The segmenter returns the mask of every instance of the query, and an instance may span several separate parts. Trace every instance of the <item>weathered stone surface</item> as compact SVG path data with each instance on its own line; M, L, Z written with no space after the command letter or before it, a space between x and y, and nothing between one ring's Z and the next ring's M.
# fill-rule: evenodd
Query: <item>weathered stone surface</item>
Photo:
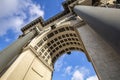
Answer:
M95 67L98 74L100 78L100 80L119 80L120 70L120 57L119 57L120 55L116 53L112 47L106 42L95 32L87 25L85 25L83 26L78 28L78 30L80 34L82 40L84 44L86 49L92 60L90 61L94 64L94 68Z

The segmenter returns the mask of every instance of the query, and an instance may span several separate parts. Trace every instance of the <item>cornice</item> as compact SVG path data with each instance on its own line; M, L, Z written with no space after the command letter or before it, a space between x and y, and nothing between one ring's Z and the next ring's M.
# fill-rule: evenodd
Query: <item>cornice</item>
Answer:
M23 32L34 25L38 23L40 23L42 27L44 27L54 21L70 13L71 11L69 7L68 6L73 3L78 1L76 0L66 0L68 1L64 1L62 4L62 5L64 9L65 10L61 12L52 17L45 21L44 20L42 17L39 17L28 24L24 26L21 30Z
M68 14L71 13L75 14L74 13L74 12L72 8L75 7L73 6L80 3L78 2L83 2L79 5L83 4L84 5L88 5L86 4L87 0L67 0L63 2L62 5L64 9L64 11L60 12L54 16L45 21L41 16L31 22L23 27L21 30L23 32L28 29L35 25L35 24L40 23L42 28L43 27L44 27L53 22ZM95 3L101 1L99 0L92 0L92 4L90 5L93 5ZM72 4L72 5L71 6L71 4Z

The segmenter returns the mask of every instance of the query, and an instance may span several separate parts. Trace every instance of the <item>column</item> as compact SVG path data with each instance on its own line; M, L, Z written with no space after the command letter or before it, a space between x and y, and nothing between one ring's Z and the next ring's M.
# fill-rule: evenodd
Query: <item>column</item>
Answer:
M13 63L13 60L16 56L20 54L24 45L31 39L35 36L36 32L37 31L33 30L24 36L18 39L13 43L2 51L0 53L0 74L4 69L4 67L5 69L7 65L8 67L8 63L9 65L12 61Z
M84 6L76 5L74 8L75 13L88 23L93 30L95 30L95 32L96 32L105 40L119 53L120 53L120 9L109 8L97 7Z

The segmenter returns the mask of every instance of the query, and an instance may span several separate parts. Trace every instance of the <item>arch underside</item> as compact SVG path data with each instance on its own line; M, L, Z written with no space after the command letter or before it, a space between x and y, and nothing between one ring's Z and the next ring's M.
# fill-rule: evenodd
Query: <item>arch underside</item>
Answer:
M52 68L54 64L57 59L64 53L69 53L73 50L78 50L82 51L86 53L86 51L80 38L76 28L73 26L68 25L70 24L64 24L66 25L58 26L55 28L50 30L44 34L38 37L38 40L34 40L37 41L35 46L33 46L34 48L37 52L37 56L42 58L47 63L48 63Z

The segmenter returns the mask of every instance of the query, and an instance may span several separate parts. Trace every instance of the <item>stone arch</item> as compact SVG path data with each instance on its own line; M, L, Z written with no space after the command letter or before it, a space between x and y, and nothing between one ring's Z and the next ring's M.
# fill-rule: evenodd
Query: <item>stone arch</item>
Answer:
M59 25L58 25L53 29L50 28L48 29L44 32L38 35L38 37L34 38L36 39L31 42L34 48L37 52L38 57L43 57L41 58L45 60L43 61L45 61L52 67L53 67L55 62L62 54L67 53L69 54L72 50L79 50L85 53L89 61L90 61L90 59L89 55L88 55L86 50L80 37L78 32L77 31L76 26L75 28L76 23L75 22L77 21L72 20L74 21L68 21L64 22Z

